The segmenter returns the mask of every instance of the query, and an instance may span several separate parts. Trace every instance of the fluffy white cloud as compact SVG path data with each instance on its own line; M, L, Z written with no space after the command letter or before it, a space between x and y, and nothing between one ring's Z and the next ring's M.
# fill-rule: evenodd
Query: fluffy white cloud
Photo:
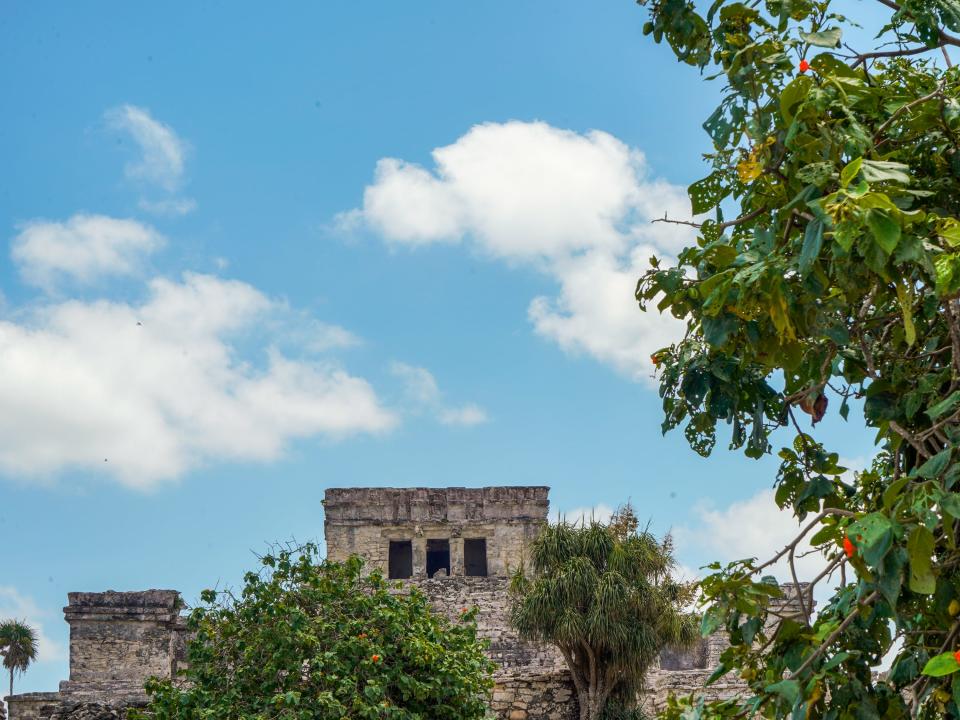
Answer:
M488 419L486 412L479 406L471 403L461 406L447 406L443 400L443 395L433 375L427 369L395 361L390 368L392 374L399 378L402 383L408 406L415 412L428 412L435 416L443 425L470 426L486 423Z
M164 245L164 237L151 227L129 219L119 219L98 215L76 214L65 222L34 220L19 226L20 231L12 241L11 255L25 281L50 291L66 278L84 284L92 283L104 276L130 275L137 272L145 256Z
M67 658L67 649L62 643L50 637L45 630L44 623L51 615L39 607L31 598L21 594L13 587L0 585L0 620L6 620L10 619L24 621L38 633L38 647L37 662L63 661Z
M319 436L335 439L356 433L379 433L390 429L398 419L383 406L370 384L331 363L316 359L291 359L276 347L290 340L281 333L291 310L246 283L187 273L180 282L159 278L150 283L147 299L139 304L103 300L50 303L0 321L0 430L0 471L16 476L43 479L69 468L104 471L126 485L143 489L177 477L196 466L212 460L269 460L277 457L292 439ZM249 343L269 347L263 359L244 351ZM331 326L317 326L322 334Z
M685 218L690 208L684 189L650 177L643 154L604 132L573 133L539 122L513 122L477 125L453 144L433 150L434 170L388 157L378 162L373 183L365 189L363 207L340 216L341 227L368 226L393 244L417 245L467 240L483 254L512 263L529 264L557 279L558 296L533 298L527 313L537 332L572 352L585 352L636 379L650 375L650 353L677 338L682 328L674 319L638 311L633 296L636 282L652 255L668 258L693 239L690 228L649 222L666 214Z

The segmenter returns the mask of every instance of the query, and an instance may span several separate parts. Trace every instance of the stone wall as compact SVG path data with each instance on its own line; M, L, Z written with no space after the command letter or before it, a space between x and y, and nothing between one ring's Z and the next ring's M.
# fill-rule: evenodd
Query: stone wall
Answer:
M125 718L125 708L140 706L147 702L143 684L149 676L172 677L184 664L186 631L180 612L182 605L179 593L172 590L150 590L140 592L69 593L64 615L70 626L70 678L60 683L60 691L56 693L28 693L9 697L9 720L97 720L110 717Z
M142 693L143 682L150 676L174 677L183 658L183 642L184 624L179 612L184 605L177 590L151 590L142 592L69 593L69 605L63 610L70 627L70 680L60 684L63 692L97 693L101 687L113 691L127 687Z
M507 576L524 558L528 546L547 519L548 507L548 488L539 486L513 487L459 488L371 488L327 489L324 501L325 518L324 525L328 559L342 561L353 553L364 557L369 567L388 573L389 541L411 540L413 549L413 577L426 578L426 546L429 539L448 540L450 545L451 575L464 575L464 538L486 539L488 576Z
M508 578L447 577L413 582L430 600L433 607L453 620L457 619L464 608L478 607L477 622L479 636L489 642L488 656L499 666L497 677L520 674L527 675L537 672L548 673L565 668L563 658L553 646L522 641L510 627L509 616Z
M491 700L491 708L498 718L505 720L576 720L579 716L574 687L567 670L558 670L527 675L519 674L498 677Z

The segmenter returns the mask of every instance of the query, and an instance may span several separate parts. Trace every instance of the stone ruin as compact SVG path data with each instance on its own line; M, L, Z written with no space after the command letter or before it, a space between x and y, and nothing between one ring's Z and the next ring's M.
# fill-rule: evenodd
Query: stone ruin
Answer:
M508 625L508 577L518 567L540 528L548 521L548 487L414 488L328 489L324 499L327 557L339 561L354 553L364 557L369 569L378 569L386 576L421 588L436 609L455 619L463 607L478 606L478 633L489 642L488 653L498 666L490 709L502 720L575 720L578 716L576 695L560 653L550 645L521 641ZM136 592L70 593L64 616L70 627L70 680L61 682L59 692L21 694L8 698L9 720L124 720L127 708L145 704L144 682L149 676L174 677L184 662L186 637L180 594L170 589ZM732 697L745 689L738 680L725 678L706 689L704 685L725 646L722 637L705 638L693 651L664 650L659 666L649 673L644 704L655 713L671 694L701 693L710 699ZM799 614L796 601L786 599L780 614Z

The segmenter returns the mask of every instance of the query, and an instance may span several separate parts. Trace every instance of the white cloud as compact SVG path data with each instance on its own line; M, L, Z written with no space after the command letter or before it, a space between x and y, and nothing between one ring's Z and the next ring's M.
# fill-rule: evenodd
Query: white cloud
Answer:
M676 544L676 555L685 562L687 570L702 575L704 571L693 571L691 567L718 560L721 564L752 557L764 562L773 557L798 535L802 526L810 522L812 515L801 524L789 510L780 510L775 501L773 490L766 489L744 500L736 501L721 509L704 503L695 508L696 523L675 528L673 534ZM822 554L805 542L798 544L795 565L800 582L812 580L826 567L827 562ZM813 592L816 605L821 608L833 593L833 589L839 582L839 572L832 577L820 581ZM792 580L788 562L784 559L762 572L774 576L783 584ZM689 562L692 557L698 562Z
M141 197L138 203L139 207L146 212L156 215L173 217L185 215L195 210L197 206L196 201L190 198L175 198L153 201Z
M396 425L396 415L384 408L370 384L329 362L291 358L276 348L272 327L283 327L291 310L246 283L187 273L180 282L157 278L150 283L147 299L139 304L103 300L55 302L21 312L15 320L0 320L0 429L0 471L16 477L44 479L70 468L105 472L128 487L145 488L177 478L196 466L215 460L265 461L277 458L292 439L318 436L335 439L357 433L381 433ZM249 344L269 348L262 358L244 351Z
M126 134L137 144L138 158L125 166L125 174L127 178L144 186L153 186L171 195L160 200L140 198L139 205L142 210L158 215L175 216L187 214L197 208L194 199L173 196L181 188L184 179L188 146L170 126L154 118L147 109L128 104L109 109L105 114L106 121L112 129Z
M377 164L374 182L365 189L363 207L340 215L340 227L346 230L364 225L379 233L391 244L415 246L468 239L482 254L514 264L528 264L553 277L560 287L558 296L533 298L527 313L537 332L572 352L586 352L632 378L643 378L652 372L649 354L679 337L681 325L671 318L638 311L633 295L636 283L652 254L668 259L693 239L691 228L649 222L665 213L677 218L689 215L689 202L682 188L650 177L643 154L602 131L580 134L551 127L543 122L514 122L480 124L450 145L433 150L434 170L388 157Z
M118 219L97 215L76 214L65 222L34 220L20 226L18 235L13 239L11 255L25 281L50 291L65 279L89 285L104 276L132 275L140 269L143 258L164 245L164 237L151 227L129 219Z
M132 105L126 104L107 111L105 117L110 126L117 130L125 132L137 143L140 153L139 159L126 165L125 172L128 178L155 184L171 192L175 191L180 185L184 172L187 146L177 135L171 127L153 118L148 110Z
M43 610L29 597L22 595L14 587L0 585L0 620L17 620L25 622L38 633L38 647L37 662L61 661L67 659L67 649L63 644L52 638L46 633L44 624L51 614Z
M463 426L471 426L486 423L489 419L486 412L480 407L474 404L469 404L455 408L448 408L441 410L439 418L441 423L446 425Z
M470 426L486 423L489 419L485 411L476 404L468 404L461 406L449 406L444 403L443 397L435 378L427 369L395 361L390 367L391 373L401 380L408 407L415 413L425 411L434 415L443 425Z
M555 513L551 510L549 517L551 522L559 519L565 522L576 525L584 523L588 524L593 521L604 523L608 523L614 511L611 507L602 503L589 507L579 507L565 511L559 511Z

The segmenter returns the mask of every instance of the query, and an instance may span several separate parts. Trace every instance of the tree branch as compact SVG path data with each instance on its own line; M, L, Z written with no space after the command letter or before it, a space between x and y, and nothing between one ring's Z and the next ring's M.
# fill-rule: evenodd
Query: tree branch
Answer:
M727 228L735 226L749 221L759 216L765 212L767 212L767 208L759 208L733 220L716 224L716 229L721 231ZM677 220L669 219L665 214L663 218L658 218L651 221L652 223L663 222L671 224L685 225L699 229L704 224L686 220Z
M803 672L811 666L814 661L825 653L828 648L859 615L861 607L870 604L879 597L879 591L874 591L847 616L837 629L832 632L823 642L803 663L795 672L791 673L788 679L795 679Z

